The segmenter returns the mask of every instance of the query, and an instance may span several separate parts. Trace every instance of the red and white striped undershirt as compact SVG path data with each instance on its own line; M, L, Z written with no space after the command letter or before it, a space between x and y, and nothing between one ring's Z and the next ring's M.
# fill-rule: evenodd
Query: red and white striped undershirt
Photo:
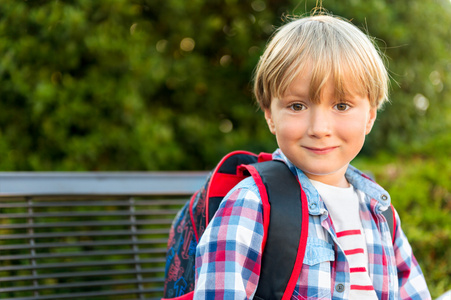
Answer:
M351 186L348 188L343 188L332 186L316 181L310 180L325 203L335 228L338 239L338 244L343 250L349 263L350 269L350 277L351 289L349 292L349 299L378 299L373 287L371 278L369 277L368 266L368 256L365 236L359 214L359 202L363 197L362 193Z

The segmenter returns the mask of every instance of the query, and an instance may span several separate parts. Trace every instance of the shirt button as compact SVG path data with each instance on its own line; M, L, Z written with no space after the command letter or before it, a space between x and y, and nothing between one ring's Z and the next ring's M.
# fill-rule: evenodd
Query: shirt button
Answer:
M311 203L309 206L309 207L311 210L315 210L317 206L316 203Z
M337 284L335 288L337 292L341 293L342 292L344 291L345 287L343 284Z

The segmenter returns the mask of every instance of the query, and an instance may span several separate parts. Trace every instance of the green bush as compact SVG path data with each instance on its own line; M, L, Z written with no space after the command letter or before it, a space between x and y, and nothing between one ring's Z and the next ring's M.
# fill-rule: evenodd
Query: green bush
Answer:
M211 169L223 154L238 148L254 151L272 151L275 147L274 139L267 129L262 115L253 103L250 82L254 68L271 33L281 24L283 14L305 14L315 5L315 1L307 1L301 5L298 1L231 0L225 1L138 0L22 1L7 0L0 7L0 154L0 169L5 171L24 170L148 170ZM383 148L398 152L405 144L422 143L424 138L450 128L451 65L449 58L451 35L450 5L448 0L406 1L391 2L378 0L345 2L330 0L323 4L330 12L352 19L353 23L379 38L375 41L387 56L393 80L392 105L388 105L377 121L370 141L363 150L364 155L375 155Z
M421 266L433 297L437 297L451 288L451 252L449 248L451 241L451 183L450 179L451 169L451 163L449 159L449 149L451 149L451 141L448 136L448 142L445 147L443 140L438 137L435 151L447 151L448 155L440 155L436 157L423 154L427 152L425 148L431 147L432 142L421 149L417 149L403 158L397 157L381 156L376 159L358 159L355 164L360 168L371 171L377 180L391 195L392 203L400 215L403 229L409 239L415 255Z

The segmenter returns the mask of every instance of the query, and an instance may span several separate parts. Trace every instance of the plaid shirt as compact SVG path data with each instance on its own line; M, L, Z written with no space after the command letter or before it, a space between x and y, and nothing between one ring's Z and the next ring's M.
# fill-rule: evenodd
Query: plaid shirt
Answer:
M196 254L196 283L194 299L252 299L258 285L262 252L263 226L262 206L258 189L252 178L247 178L230 191L221 204L217 212L206 229L198 244ZM387 209L390 204L390 195L378 185L367 179L355 167L349 166L346 175L347 180L356 188L364 192L366 196L365 202L360 205L360 216L367 241L369 270L374 289L379 299L431 299L425 280L406 237L401 229L399 217L396 212L397 225L394 244L387 223L381 212ZM298 178L308 198L309 216L309 229L305 255L302 270L291 299L348 299L351 287L349 262L338 243L336 233L325 206L319 195L303 172L290 163L279 149L273 155L273 159L283 160Z

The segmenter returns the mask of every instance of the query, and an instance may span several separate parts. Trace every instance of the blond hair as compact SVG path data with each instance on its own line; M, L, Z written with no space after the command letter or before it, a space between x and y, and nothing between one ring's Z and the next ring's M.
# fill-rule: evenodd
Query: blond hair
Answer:
M356 93L360 95L367 96L372 107L379 107L388 100L388 91L389 77L380 54L368 36L351 23L341 18L323 14L294 20L282 26L276 31L268 45L257 66L254 77L254 93L258 103L262 109L269 109L272 99L282 97L290 84L296 76L307 68L311 68L312 74L310 85L310 97L312 101L319 101L321 90L328 78L332 76L336 92L336 96L341 98L348 93Z

